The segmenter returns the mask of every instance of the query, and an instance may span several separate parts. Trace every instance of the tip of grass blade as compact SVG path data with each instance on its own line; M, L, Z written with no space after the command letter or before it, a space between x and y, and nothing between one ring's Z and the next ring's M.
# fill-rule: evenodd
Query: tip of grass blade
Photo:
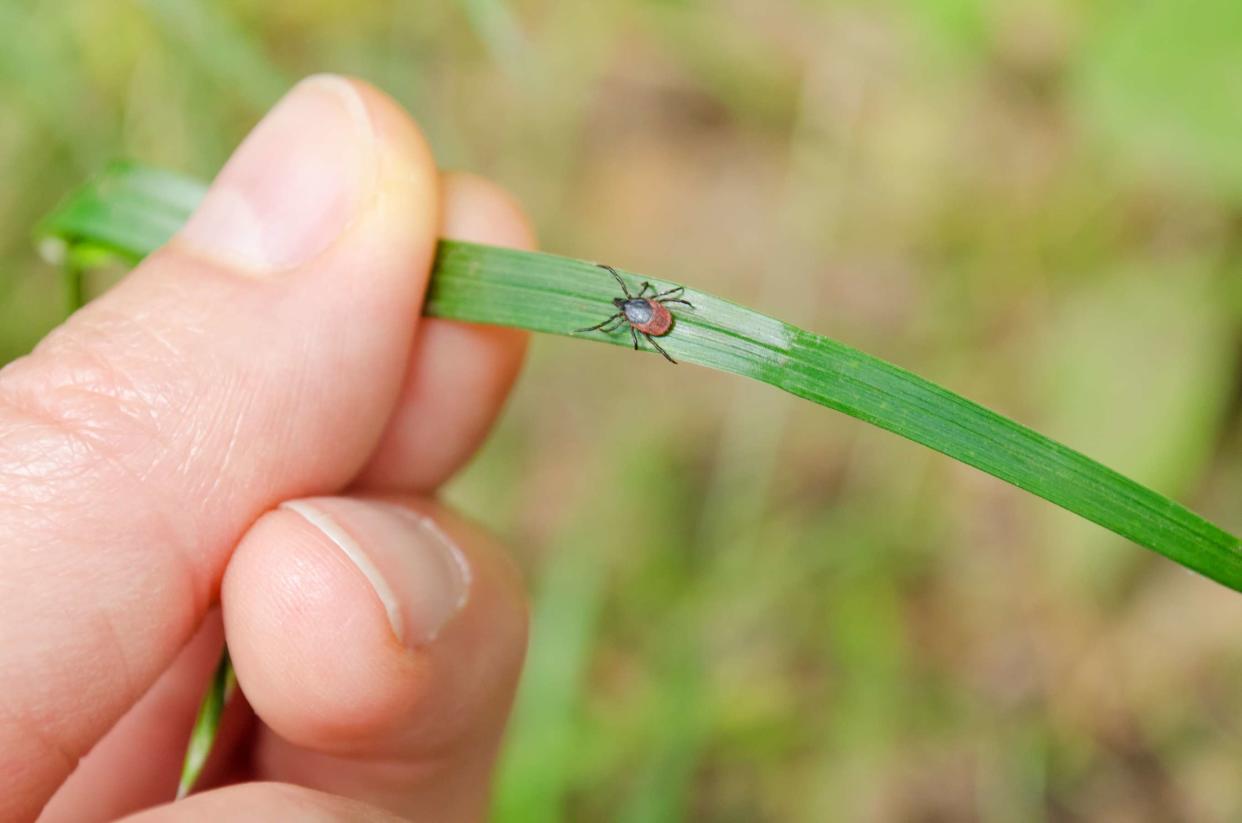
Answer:
M38 253L45 262L53 266L61 266L67 258L69 246L68 242L60 236L46 235L38 238L36 243Z
M223 652L208 689L200 706L191 734L175 799L183 799L192 791L200 776L216 740L224 708L235 689L236 680L227 648Z

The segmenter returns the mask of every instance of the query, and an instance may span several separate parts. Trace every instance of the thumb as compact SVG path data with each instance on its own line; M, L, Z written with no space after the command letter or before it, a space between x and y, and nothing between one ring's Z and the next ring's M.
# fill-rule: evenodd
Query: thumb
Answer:
M172 243L0 375L0 773L0 820L31 818L89 748L154 681L190 636L216 595L228 553L249 524L281 500L339 490L367 463L400 391L434 247L438 213L437 174L420 133L394 103L361 83L319 76L297 86L248 137L215 182L200 209Z

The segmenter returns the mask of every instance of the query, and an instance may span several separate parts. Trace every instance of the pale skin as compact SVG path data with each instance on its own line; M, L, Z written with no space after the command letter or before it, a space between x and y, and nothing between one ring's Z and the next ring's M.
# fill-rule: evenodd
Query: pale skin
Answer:
M435 490L480 446L518 372L527 340L521 332L419 318L436 237L531 248L530 225L508 194L480 177L439 172L415 124L390 98L357 81L318 76L300 85L258 126L217 180L203 208L173 242L46 338L31 355L0 371L0 787L0 820L92 821L138 813L138 820L478 820L485 814L492 768L524 654L527 617L522 587L503 547L434 501ZM203 792L172 804L188 727L225 637L247 700L231 707Z

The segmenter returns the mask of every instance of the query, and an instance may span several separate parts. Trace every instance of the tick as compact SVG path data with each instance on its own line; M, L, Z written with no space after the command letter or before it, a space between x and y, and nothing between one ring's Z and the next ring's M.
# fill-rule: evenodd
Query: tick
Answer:
M624 296L615 298L611 301L619 311L593 327L575 330L576 334L599 330L608 334L628 323L635 350L639 349L638 333L642 333L653 347L671 363L678 363L653 339L667 334L671 330L674 318L666 305L675 303L694 308L690 302L682 298L684 287L677 287L658 293L650 283L644 281L638 295L631 295L626 284L613 267L601 264L595 264L611 274L621 286ZM650 298L645 296L648 290L653 292Z

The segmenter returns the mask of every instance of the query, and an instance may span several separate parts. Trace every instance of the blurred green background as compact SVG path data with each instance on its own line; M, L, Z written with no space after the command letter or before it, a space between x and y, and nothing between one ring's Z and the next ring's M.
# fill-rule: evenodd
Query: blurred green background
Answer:
M198 0L0 0L0 363L25 351L62 316L64 296L30 244L32 224L83 178L118 156L210 177L257 118L302 74L353 72L388 90L418 117L443 163L496 177L527 205L547 249L694 284L895 361L1074 446L1242 533L1242 345L1242 4L1234 0L879 0L870 3L799 0L536 0L225 2ZM529 573L535 613L531 654L497 783L495 820L1225 821L1242 819L1242 598L991 478L857 422L736 379L615 349L550 338L536 341L528 370L497 433L446 496L510 541Z

